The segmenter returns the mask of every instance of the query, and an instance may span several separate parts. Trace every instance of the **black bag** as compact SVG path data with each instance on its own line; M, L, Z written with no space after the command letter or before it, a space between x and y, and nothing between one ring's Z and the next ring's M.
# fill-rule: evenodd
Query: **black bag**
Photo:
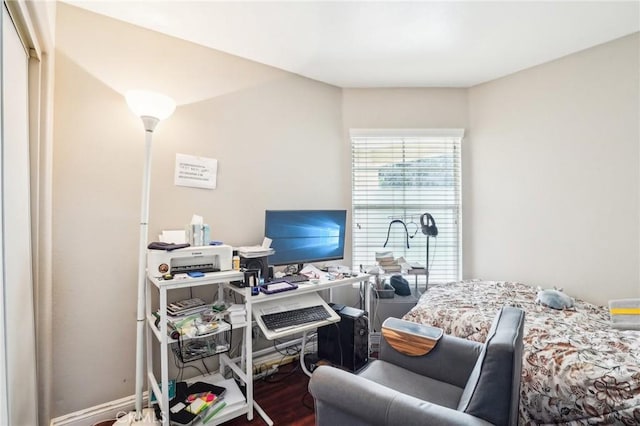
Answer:
M400 275L393 275L390 280L390 284L394 289L396 294L400 296L410 296L411 292L408 281Z

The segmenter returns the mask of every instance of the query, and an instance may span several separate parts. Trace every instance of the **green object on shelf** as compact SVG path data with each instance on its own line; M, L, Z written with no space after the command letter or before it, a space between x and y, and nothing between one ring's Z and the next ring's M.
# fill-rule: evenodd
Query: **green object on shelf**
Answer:
M216 414L226 406L226 402L225 401L221 401L221 402L212 407L207 414L207 416L203 421L205 424L211 420Z

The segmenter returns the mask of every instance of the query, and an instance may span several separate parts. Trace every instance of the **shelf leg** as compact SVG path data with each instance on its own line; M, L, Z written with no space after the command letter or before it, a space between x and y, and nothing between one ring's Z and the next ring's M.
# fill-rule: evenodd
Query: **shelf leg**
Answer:
M273 426L273 422L269 416L266 413L259 405L258 403L254 401L253 406L258 413L262 418L269 426Z
M170 426L169 409L168 384L168 336L167 313L167 296L166 289L162 288L159 295L159 307L161 314L160 326L161 344L161 352L160 356L161 360L161 382L160 386L161 390L162 410L162 422L163 426Z
M246 392L247 402L250 407L256 405L254 400L253 391L253 358L252 335L251 325L252 323L252 304L250 291L252 290L248 287L244 289L245 291L245 307L246 311L247 325L244 329L244 350L243 352L245 356L244 363L244 370L246 373ZM253 410L249 409L247 416L247 420L251 421L253 418Z

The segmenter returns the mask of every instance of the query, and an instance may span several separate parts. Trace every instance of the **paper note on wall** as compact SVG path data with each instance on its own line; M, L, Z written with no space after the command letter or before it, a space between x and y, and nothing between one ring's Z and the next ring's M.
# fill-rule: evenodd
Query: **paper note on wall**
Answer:
M210 158L200 157L177 153L176 155L174 184L180 186L184 186L208 189L216 189L217 160Z

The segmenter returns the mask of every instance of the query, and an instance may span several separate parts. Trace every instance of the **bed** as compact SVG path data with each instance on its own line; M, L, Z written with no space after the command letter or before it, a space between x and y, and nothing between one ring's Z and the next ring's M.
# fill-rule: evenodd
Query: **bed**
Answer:
M535 303L537 292L535 288L520 283L487 281L465 281L430 287L421 297L416 306L405 315L403 319L443 328L445 333L476 341L483 342L497 310L504 305L520 307L526 311L520 409L520 425L554 424L577 425L596 424L640 425L640 331L612 329L607 308L576 300L573 308L559 311Z

